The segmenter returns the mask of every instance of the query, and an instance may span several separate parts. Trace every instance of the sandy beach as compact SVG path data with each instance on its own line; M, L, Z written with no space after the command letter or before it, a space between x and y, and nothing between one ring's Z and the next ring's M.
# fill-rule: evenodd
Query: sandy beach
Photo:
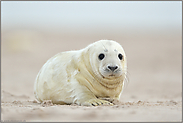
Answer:
M132 36L127 34L122 35L113 33L105 34L100 33L98 34L94 33L90 34L83 33L75 35L73 34L49 34L41 32L22 30L17 30L13 31L2 32L1 51L1 121L16 121L20 122L27 121L86 121L134 122L132 121L141 122L145 121L148 122L153 122L182 121L182 66L181 51L182 45L180 36L178 33L172 34L162 32L153 34L141 32L137 33L141 35L132 34ZM123 47L126 53L128 60L128 75L129 81L124 90L119 101L114 101L114 106L102 106L92 107L72 105L56 105L49 102L45 104L41 104L36 101L33 93L34 81L38 72L44 63L52 56L60 52L71 50L78 50L97 40L104 39L102 38L112 39L120 43Z

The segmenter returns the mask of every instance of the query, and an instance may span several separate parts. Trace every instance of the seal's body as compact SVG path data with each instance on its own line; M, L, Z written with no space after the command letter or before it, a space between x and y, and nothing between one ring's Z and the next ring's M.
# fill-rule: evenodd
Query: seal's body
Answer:
M108 40L100 40L91 44L85 48L77 51L69 51L60 53L51 58L45 63L41 69L38 74L35 82L34 93L37 100L41 102L45 100L52 100L53 103L62 104L70 104L74 103L80 105L100 105L104 104L111 105L113 104L108 101L103 99L119 99L122 91L123 90L124 80L126 76L127 68L127 61L125 53L123 49L120 44L114 41Z

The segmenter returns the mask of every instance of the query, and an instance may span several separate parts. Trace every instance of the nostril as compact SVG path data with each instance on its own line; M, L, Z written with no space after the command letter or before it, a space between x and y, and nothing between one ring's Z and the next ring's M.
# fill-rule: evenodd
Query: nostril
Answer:
M118 67L119 66L108 66L108 68L112 71L116 70Z
M108 67L111 71L111 67L109 66Z
M115 69L119 68L117 67L119 66L115 66Z

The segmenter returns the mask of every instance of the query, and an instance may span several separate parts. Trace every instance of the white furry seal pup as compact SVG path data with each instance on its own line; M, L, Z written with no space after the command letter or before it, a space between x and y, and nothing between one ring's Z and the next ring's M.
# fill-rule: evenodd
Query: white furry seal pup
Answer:
M41 102L45 100L50 100L54 103L61 104L72 104L85 105L87 106L92 105L96 106L97 105L114 105L105 99L119 99L122 92L127 71L127 59L124 51L121 45L115 41L109 40L100 40L89 45L85 48L77 51L68 51L59 53L48 60L43 66L39 72L36 79L34 89L34 93L37 100Z

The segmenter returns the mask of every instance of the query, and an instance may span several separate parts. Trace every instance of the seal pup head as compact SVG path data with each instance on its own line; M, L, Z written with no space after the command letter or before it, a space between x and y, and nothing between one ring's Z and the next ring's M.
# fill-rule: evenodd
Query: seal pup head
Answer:
M125 77L127 70L127 61L125 53L121 45L118 43L114 41L110 40L100 40L88 46L88 50L90 55L90 62L92 70L94 73L98 78L109 79L117 79L121 77Z

